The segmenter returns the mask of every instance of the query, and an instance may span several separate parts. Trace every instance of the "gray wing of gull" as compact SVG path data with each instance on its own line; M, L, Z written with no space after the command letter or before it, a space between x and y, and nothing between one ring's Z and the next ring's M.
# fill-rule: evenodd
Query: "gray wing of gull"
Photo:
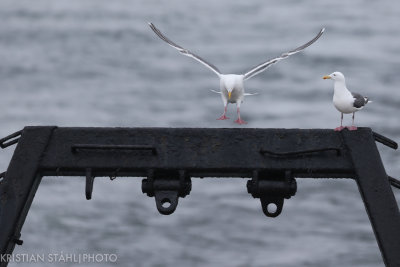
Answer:
M264 71L268 68L273 64L279 62L279 61L299 52L303 50L312 44L316 41L321 37L325 30L323 27L320 31L313 39L306 43L288 52L281 54L281 56L277 57L265 62L258 65L249 71L244 74L244 80L246 80Z
M178 45L172 41L164 35L161 32L153 23L149 23L150 28L154 31L157 36L168 44L172 47L176 49L182 54L186 56L190 57L196 60L207 67L219 76L221 75L221 73L217 67L210 63L205 60L199 56L184 48Z
M360 108L362 107L367 103L366 98L361 95L357 93L353 93L353 92L351 93L354 98L354 101L353 106L356 108Z

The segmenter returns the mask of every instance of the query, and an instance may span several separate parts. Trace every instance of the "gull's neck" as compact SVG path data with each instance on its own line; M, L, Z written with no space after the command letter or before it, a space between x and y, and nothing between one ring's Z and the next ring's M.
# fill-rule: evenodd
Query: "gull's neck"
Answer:
M345 95L349 93L350 93L346 86L345 80L335 80L334 83L334 94L337 95Z

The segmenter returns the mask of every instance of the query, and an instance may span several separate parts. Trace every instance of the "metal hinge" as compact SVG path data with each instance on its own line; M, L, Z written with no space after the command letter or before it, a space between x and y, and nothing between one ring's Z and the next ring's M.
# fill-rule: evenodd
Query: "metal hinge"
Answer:
M247 188L248 192L255 198L260 198L262 209L265 215L269 217L277 217L281 213L283 206L285 197L287 200L292 196L294 196L297 190L297 184L290 171L288 171L277 173L265 173L254 170L253 173L253 178L247 182Z
M150 198L151 197L155 196L156 206L159 212L164 215L168 215L173 213L176 209L178 202L179 197L183 198L189 194L192 186L190 177L188 176L186 172L182 170L178 171L159 171L149 170L148 173L147 178L142 180L142 192L147 194Z

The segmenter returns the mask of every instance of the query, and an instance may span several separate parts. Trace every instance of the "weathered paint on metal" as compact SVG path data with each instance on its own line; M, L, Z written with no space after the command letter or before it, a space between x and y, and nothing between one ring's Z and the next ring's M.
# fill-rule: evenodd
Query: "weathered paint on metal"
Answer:
M271 129L153 128L69 128L47 127L26 127L21 131L0 140L0 144L2 148L18 143L8 169L0 182L0 244L1 254L11 254L16 244L22 244L20 232L36 191L43 176L86 176L86 199L92 199L94 177L108 176L112 179L119 176L146 177L142 182L142 192L155 197L157 210L163 214L171 214L176 210L178 199L189 195L191 188L191 178L202 177L216 177L251 178L247 185L248 191L253 197L260 198L263 212L270 217L277 217L282 210L284 198L288 199L296 193L296 178L346 178L355 179L361 194L386 266L400 266L400 214L377 148L375 140L396 149L397 143L366 128L360 128L356 131L344 130L340 132L323 129ZM267 206L271 203L277 204L276 212L267 211ZM0 267L7 266L7 262L1 262Z

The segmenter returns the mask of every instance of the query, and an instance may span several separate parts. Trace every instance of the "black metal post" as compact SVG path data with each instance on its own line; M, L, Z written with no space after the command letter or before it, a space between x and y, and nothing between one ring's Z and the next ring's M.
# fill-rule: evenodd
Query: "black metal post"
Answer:
M400 213L391 187L374 140L372 130L365 131L355 134L348 131L343 131L344 140L350 152L356 175L356 181L368 215L376 238L386 266L400 266Z
M10 164L0 187L0 246L2 255L11 255L16 244L22 245L22 240L20 240L20 232L32 202L37 189L40 183L41 177L39 173L40 160L49 142L50 137L54 127L28 127L24 129L19 140ZM1 267L7 266L7 262L0 262Z

